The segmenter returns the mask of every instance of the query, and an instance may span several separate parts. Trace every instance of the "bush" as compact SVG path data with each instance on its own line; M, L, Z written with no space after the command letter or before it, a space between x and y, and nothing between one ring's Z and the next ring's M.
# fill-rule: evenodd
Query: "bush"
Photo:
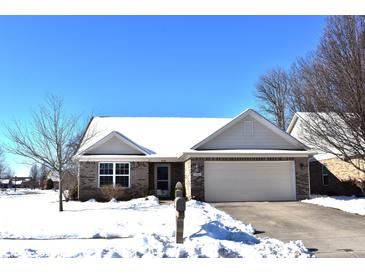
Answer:
M365 196L365 180L357 179L355 180L353 180L353 184L361 190L363 196Z
M118 185L119 186L105 186L100 188L104 199L106 200L104 201L109 201L113 199L119 200L124 199L122 200L127 200L128 197L126 197L125 193L123 193L123 189L122 187ZM121 195L123 194L123 196Z
M48 189L53 189L54 187L54 183L51 179L47 179L49 180L43 181L42 188L43 189L50 190Z
M76 185L70 190L69 197L71 200L77 200L78 198L78 186Z
M77 200L78 198L78 188L77 184L76 184L71 187L71 188L64 190L63 194L66 199L66 201L73 200Z

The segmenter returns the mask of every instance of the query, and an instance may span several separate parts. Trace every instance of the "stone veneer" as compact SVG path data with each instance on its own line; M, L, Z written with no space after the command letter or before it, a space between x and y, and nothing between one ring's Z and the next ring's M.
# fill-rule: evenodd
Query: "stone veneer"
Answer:
M187 197L199 200L204 200L204 161L286 161L290 160L295 161L296 192L296 199L299 200L309 198L310 192L309 178L309 174L308 157L297 158L277 157L236 158L225 158L192 158L186 161L185 162L185 188Z
M84 201L89 199L94 198L98 200L104 200L104 198L101 191L98 187L98 162L79 162L79 187L78 191L79 195L79 200ZM148 195L148 172L149 162L130 162L130 188L125 188L121 194L118 198L123 199L128 199L142 197Z

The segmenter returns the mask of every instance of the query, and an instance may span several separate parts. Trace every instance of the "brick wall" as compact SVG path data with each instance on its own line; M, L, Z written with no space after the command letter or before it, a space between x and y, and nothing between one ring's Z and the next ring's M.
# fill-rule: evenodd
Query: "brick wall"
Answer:
M331 159L321 160L320 163L325 164L328 170L341 181L347 181L353 179L361 179L365 180L365 173L362 172L358 170L352 165L351 164L341 160L337 158L333 158ZM362 165L365 166L365 165L362 160Z
M290 160L295 161L296 192L297 200L308 199L310 194L309 177L309 173L308 158L306 157L299 158L281 157L261 157L251 158L247 157L239 158L226 158L222 157L220 158L209 157L205 158L191 158L185 162L185 185L186 193L188 198L192 198L200 200L204 200L204 161L286 161ZM200 175L198 176L194 176L194 173Z
M79 162L79 200L84 201L93 198L97 200L104 200L104 198L101 191L98 187L98 162ZM142 197L148 195L148 168L149 164L146 162L130 162L130 188L125 188L121 193L118 199L128 199Z
M361 196L361 190L352 184L349 180L349 178L362 179L361 173L360 173L347 163L336 158L318 161L311 161L309 167L310 165L310 178L311 194L328 195L332 196L335 195L342 195L349 196L354 195ZM322 167L324 163L328 170L328 185L323 185L322 174Z
M309 173L309 169L308 158L295 158L295 166L296 186L296 198L297 200L301 200L306 199L310 197L310 192Z

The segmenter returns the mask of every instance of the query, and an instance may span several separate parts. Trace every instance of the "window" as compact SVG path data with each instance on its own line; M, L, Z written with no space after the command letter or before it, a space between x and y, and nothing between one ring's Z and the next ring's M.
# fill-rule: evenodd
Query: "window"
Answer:
M120 185L118 186L125 187L129 187L130 176L130 172L129 163L100 163L99 166L99 187L108 186L108 185L113 186Z
M113 185L113 163L100 163L99 174L99 183L100 187L109 185Z
M129 187L129 163L116 163L115 166L115 184L124 187Z
M254 135L253 122L254 121L244 121L243 124L243 135L246 136L252 136Z
M322 182L323 186L328 186L329 182L329 171L325 165L322 165Z

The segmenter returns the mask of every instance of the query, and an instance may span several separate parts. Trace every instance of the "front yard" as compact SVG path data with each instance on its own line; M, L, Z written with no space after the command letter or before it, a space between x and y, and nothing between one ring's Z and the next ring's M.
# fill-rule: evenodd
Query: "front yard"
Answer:
M175 211L173 205L160 205L158 199L153 196L133 200L126 202L117 202L99 203L94 201L82 202L72 201L64 204L65 212L58 212L57 193L53 191L27 190L18 189L16 193L12 190L0 193L0 258L7 258L16 257L20 258L39 257L51 258L80 257L127 257L236 257L253 258L270 257L310 257L310 254L301 241L285 243L271 238L259 238L254 235L254 228L232 218L227 214L214 208L208 204L192 200L187 203L184 234L185 242L181 245L175 244Z
M311 199L304 200L301 202L307 203L328 207L335 208L346 212L353 213L360 215L365 215L365 199L364 197L360 198L353 196L326 196L312 195Z

